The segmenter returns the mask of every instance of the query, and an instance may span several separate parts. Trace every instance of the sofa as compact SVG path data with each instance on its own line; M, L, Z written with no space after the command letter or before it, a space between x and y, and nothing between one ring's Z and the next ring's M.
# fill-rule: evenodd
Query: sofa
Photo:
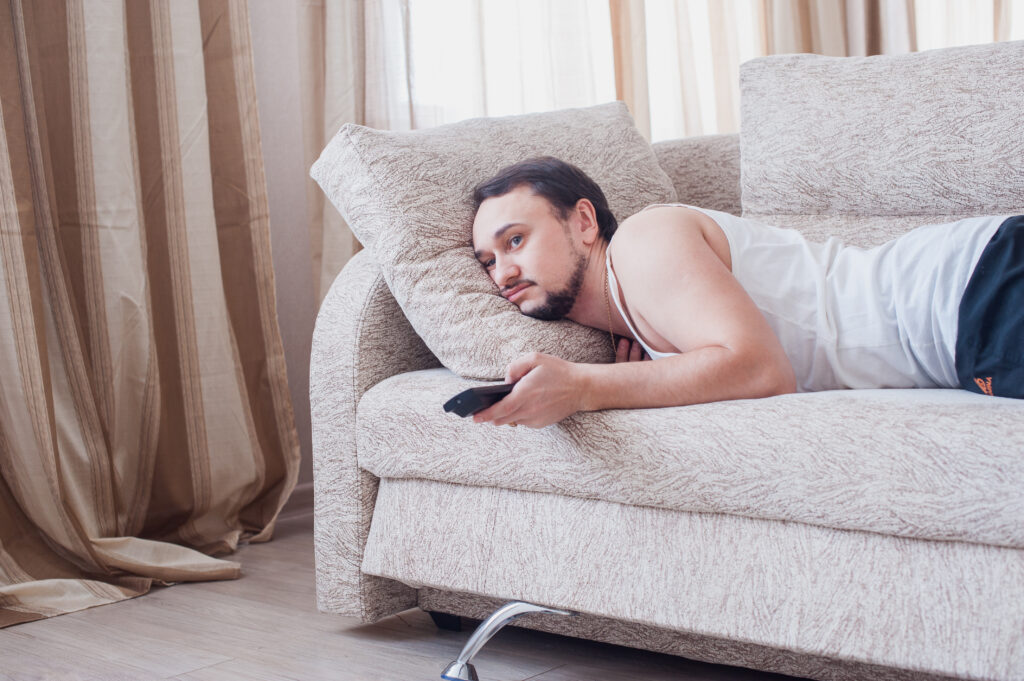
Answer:
M462 367L458 346L433 341L436 325L474 323L473 319L421 321L421 306L403 292L405 265L388 268L384 231L366 233L367 247L349 261L329 291L317 317L311 360L317 595L320 610L371 622L409 608L481 619L507 600L523 600L579 613L579 617L525 617L517 625L709 661L816 679L1024 679L1024 402L953 389L886 389L809 393L672 408L579 413L545 429L500 428L445 414L441 404L462 389L496 379ZM916 226L968 215L1024 213L1024 42L1014 42L863 59L786 54L753 60L741 66L741 133L662 141L649 148L677 200L802 230L812 239L836 238L867 248ZM350 125L313 172L357 233L391 202L385 173L354 182L355 165L369 154ZM419 202L394 219L433 205L438 179L419 185L430 164L417 162L408 183ZM414 150L416 132L393 138L370 170ZM467 135L505 122L474 121Z

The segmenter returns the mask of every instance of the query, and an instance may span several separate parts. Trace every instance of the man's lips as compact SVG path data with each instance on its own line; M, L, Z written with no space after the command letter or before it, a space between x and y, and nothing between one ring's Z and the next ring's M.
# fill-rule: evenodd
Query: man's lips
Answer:
M522 283L503 293L504 296L511 302L515 302L517 298L521 295L523 291L531 285L527 283Z

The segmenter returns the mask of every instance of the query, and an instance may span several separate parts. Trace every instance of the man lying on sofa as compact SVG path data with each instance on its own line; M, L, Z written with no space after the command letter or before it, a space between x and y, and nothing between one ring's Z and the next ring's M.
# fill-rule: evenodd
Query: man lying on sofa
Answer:
M474 251L502 294L530 317L548 320L565 318L608 332L616 354L616 364L580 364L533 352L510 363L505 379L517 386L501 401L473 416L476 422L544 427L582 410L671 406L840 388L959 387L986 394L1024 398L1024 216L983 217L921 227L872 250L844 246L834 241L809 243L795 230L781 229L721 212L678 205L649 207L618 225L599 186L578 168L555 158L536 158L509 167L475 189ZM635 362L647 357L664 361Z

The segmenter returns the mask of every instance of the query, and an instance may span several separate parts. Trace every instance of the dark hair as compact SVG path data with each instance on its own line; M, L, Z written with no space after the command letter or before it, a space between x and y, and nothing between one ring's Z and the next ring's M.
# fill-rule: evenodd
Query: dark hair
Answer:
M559 159L548 156L528 159L504 168L495 176L476 186L472 195L475 211L485 199L504 195L521 186L529 186L535 194L543 197L551 203L562 220L567 219L579 200L585 198L593 204L601 238L609 242L617 227L617 222L610 210L606 198L598 184L577 167Z

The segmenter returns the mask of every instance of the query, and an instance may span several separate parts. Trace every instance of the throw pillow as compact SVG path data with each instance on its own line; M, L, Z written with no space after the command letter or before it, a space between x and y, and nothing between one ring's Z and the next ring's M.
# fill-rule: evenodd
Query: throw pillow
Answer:
M506 166L533 156L552 155L580 167L601 186L617 219L622 220L650 204L676 201L676 193L668 176L662 171L649 144L639 134L623 102L591 107L509 117L476 119L412 132L380 131L352 124L344 125L316 161L310 173L378 263L393 295L416 331L444 366L469 379L502 379L506 365L523 352L540 351L573 361L600 362L613 359L607 331L592 329L567 321L543 322L523 316L515 305L504 299L473 255L471 239L473 215L471 189Z

